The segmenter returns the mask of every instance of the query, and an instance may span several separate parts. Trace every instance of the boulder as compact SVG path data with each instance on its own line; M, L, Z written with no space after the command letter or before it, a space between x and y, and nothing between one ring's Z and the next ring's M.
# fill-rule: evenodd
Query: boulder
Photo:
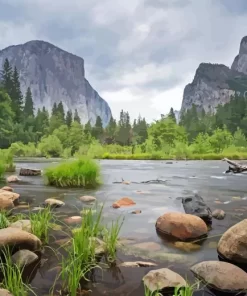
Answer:
M155 226L158 232L170 235L183 241L199 238L206 236L208 231L206 223L202 219L198 217L193 215L180 213L176 212L170 212L172 213L167 213L163 215L158 218Z
M246 264L247 262L247 219L245 219L230 228L223 234L218 243L218 247L217 250L219 254L219 255L224 257L230 261L237 263L241 263Z
M32 232L31 221L26 219L27 220L19 220L9 225L9 227L14 228L20 229L26 231L30 233Z
M12 192L0 189L0 209L4 209L13 208L16 203L17 203L20 196L19 194Z
M197 194L196 194L193 196L187 197L182 199L183 206L186 214L189 214L194 215L204 220L206 223L211 224L212 222L212 213L210 209L206 204L201 196Z
M13 294L11 294L8 290L4 289L0 289L0 295L3 296L13 296Z
M138 261L134 261L136 262L124 262L118 265L120 267L152 267L157 266L157 264L150 262Z
M10 186L5 186L0 189L1 190L5 190L6 191L13 192L13 188L9 187Z
M45 200L45 205L48 205L52 207L56 207L54 208L63 206L66 204L62 201L54 198L49 198Z
M220 261L205 261L192 266L190 269L192 272L198 279L203 281L207 285L211 288L227 293L236 293L244 291L242 290L247 290L247 274L243 270L236 266L229 263L224 262Z
M217 209L213 211L212 216L214 218L219 220L223 220L225 216L225 212L224 211L220 209Z
M68 217L64 219L65 222L69 224L77 224L81 222L82 221L82 217L80 216L71 216L73 217Z
M25 231L17 228L16 228L9 227L4 229L0 229L0 248L11 247L15 247L19 249L27 249L31 251L35 251L40 249L41 245L41 241L36 236Z
M161 268L163 269L152 270L147 273L143 278L143 280L145 285L151 292L158 291L168 288L174 288L178 286L182 286L180 287L186 286L186 281L178 274L167 268Z
M9 176L7 178L7 182L9 183L13 183L21 181L21 179L20 179L16 176L14 175Z
M25 266L29 265L33 263L38 260L38 256L34 253L28 250L19 250L13 255L12 256L12 262L22 268Z
M39 169L35 169L21 168L19 174L21 176L36 176L41 175L41 170Z
M133 200L127 197L124 197L119 200L113 203L112 207L114 208L118 208L122 207L131 206L136 204Z
M92 196L81 196L80 199L80 201L85 202L92 202L96 201L96 198Z

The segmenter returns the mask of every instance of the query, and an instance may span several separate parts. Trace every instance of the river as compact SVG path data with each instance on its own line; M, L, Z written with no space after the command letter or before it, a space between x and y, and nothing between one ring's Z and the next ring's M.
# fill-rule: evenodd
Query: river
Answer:
M23 182L13 185L16 192L20 193L22 200L30 202L34 206L38 206L46 199L50 197L58 197L65 202L65 206L57 210L61 214L70 216L75 215L83 208L83 204L78 198L83 195L94 195L98 201L105 204L104 215L106 219L114 219L120 216L124 216L125 220L119 237L128 238L129 243L126 250L118 252L118 262L145 259L158 263L158 267L168 267L190 280L194 280L188 268L195 263L206 260L218 260L216 249L221 234L231 226L247 216L247 202L244 197L247 196L247 176L243 174L235 175L227 175L223 173L228 167L227 163L219 161L142 161L120 160L98 160L102 173L103 184L98 190L68 189L58 189L44 185L43 177L21 177ZM176 211L184 212L181 202L181 198L199 192L212 211L218 207L226 212L225 220L214 220L207 239L201 243L200 248L189 252L175 247L173 241L166 241L158 236L155 230L155 223L158 217L166 212ZM102 295L139 296L144 295L141 279L148 271L155 268L112 268L102 274L101 270L95 273L94 282L88 286L93 292L88 295L98 296ZM47 250L45 254L47 260L38 271L32 283L37 295L47 295L50 288L54 281L54 273L51 269L58 265L51 251ZM16 163L17 171L22 167L43 169L48 166L56 165L56 160L42 161L33 159ZM111 206L113 202L125 196L132 198L137 204L130 208L113 209ZM123 180L138 182L158 179L167 180L165 184L113 184ZM130 214L134 209L141 210L141 214ZM204 295L199 291L196 295Z

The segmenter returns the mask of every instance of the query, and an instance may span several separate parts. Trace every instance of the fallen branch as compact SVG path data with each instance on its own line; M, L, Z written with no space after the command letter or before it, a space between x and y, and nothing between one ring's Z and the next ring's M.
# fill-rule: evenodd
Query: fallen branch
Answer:
M130 181L125 181L122 177L122 181L120 182L113 182L113 184L124 184L128 185L132 183L135 184L166 184L167 180L160 180L158 179L154 180L150 180L138 182Z
M243 173L241 172L247 171L247 165L242 165L238 163L233 161L226 158L224 158L223 161L225 161L230 165L228 169L225 173L228 173L233 172L234 174L239 173Z

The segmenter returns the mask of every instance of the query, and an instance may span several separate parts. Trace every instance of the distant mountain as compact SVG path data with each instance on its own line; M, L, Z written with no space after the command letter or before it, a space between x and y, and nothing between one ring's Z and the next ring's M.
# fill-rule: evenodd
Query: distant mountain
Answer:
M51 112L53 104L62 101L64 106L65 112L70 109L73 113L76 108L83 124L89 121L94 125L98 115L101 117L104 126L107 125L111 117L111 110L107 102L99 96L99 95L92 87L85 77L84 62L82 58L67 52L47 42L34 40L23 44L8 47L0 51L0 67L3 64L5 59L8 58L12 66L16 66L20 74L21 89L24 94L29 85L33 95L35 110L44 106Z
M182 104L180 112L191 108L194 103L200 111L203 107L206 112L216 112L216 107L220 104L224 104L230 101L231 96L235 94L244 94L247 89L247 37L244 37L241 42L239 53L236 58L235 58L231 68L221 64L201 63L196 71L193 81L185 87L184 91Z

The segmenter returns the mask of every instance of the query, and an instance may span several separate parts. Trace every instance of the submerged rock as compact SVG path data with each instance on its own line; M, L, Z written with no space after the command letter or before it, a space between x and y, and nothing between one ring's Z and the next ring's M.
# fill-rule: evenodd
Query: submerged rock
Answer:
M223 220L225 217L225 212L224 211L220 209L217 209L213 211L212 216L214 218L219 220Z
M82 221L82 217L80 216L71 216L73 217L68 217L63 220L68 224L76 224L81 222Z
M90 240L93 245L94 243L96 247L95 254L99 256L104 254L106 251L106 243L101 240L100 239L96 237L92 237Z
M7 182L9 183L13 183L21 181L21 179L20 179L16 176L14 175L9 176L7 178Z
M199 250L201 246L197 244L188 242L176 242L175 241L174 246L177 248L182 250L186 252L190 252L192 251Z
M219 254L220 255L233 262L246 264L247 262L247 219L245 219L230 228L223 234L218 243L218 247L217 250Z
M200 218L193 215L174 212L170 213L166 213L158 218L155 226L158 232L170 235L183 241L199 238L207 235L207 230L208 232L207 226L204 221Z
M17 202L20 196L19 194L12 192L1 189L0 190L0 209L10 209L14 207L14 206Z
M112 207L114 208L118 208L127 206L131 206L136 204L133 200L128 197L124 197L119 200L113 203Z
M0 189L1 190L5 190L6 191L13 192L13 188L8 186L5 186Z
M31 251L35 251L40 249L41 245L41 240L40 242L39 238L32 234L17 228L16 228L9 227L4 229L0 229L0 248L9 247L7 246L14 247L15 247L19 249L27 249Z
M96 201L96 198L92 196L81 196L80 199L80 201L85 202L92 202Z
M210 209L206 204L201 196L197 194L196 194L193 196L187 197L182 199L183 206L186 214L189 214L194 215L202 219L207 223L212 223L212 213Z
M19 220L9 225L9 227L20 229L26 231L30 233L32 232L31 221L26 219L27 220Z
M35 169L21 168L19 174L21 176L37 176L41 175L41 170L39 169Z
M0 289L0 295L3 296L13 296L13 294L11 294L8 290L4 289Z
M205 261L192 266L190 269L195 276L200 280L201 280L210 287L214 289L220 290L221 292L230 293L236 293L241 292L247 289L247 274L243 270L236 266L229 263L224 262L220 261Z
M138 261L134 261L136 262L124 262L118 265L120 267L150 267L157 266L157 264L150 262Z
M13 256L12 254L12 259L13 263L21 267L23 267L33 263L34 262L38 260L38 256L34 253L28 250L27 250L23 249L25 250L21 250L17 251Z
M168 288L174 288L178 286L182 287L187 285L185 280L178 274L167 268L161 268L163 269L152 270L147 273L143 278L143 281L145 285L151 292L158 291Z
M66 204L62 201L54 198L49 198L45 200L45 205L48 205L52 207L60 207L65 205Z
M133 247L144 250L155 251L157 251L161 249L161 247L158 243L152 242L141 242L143 243L134 244Z

